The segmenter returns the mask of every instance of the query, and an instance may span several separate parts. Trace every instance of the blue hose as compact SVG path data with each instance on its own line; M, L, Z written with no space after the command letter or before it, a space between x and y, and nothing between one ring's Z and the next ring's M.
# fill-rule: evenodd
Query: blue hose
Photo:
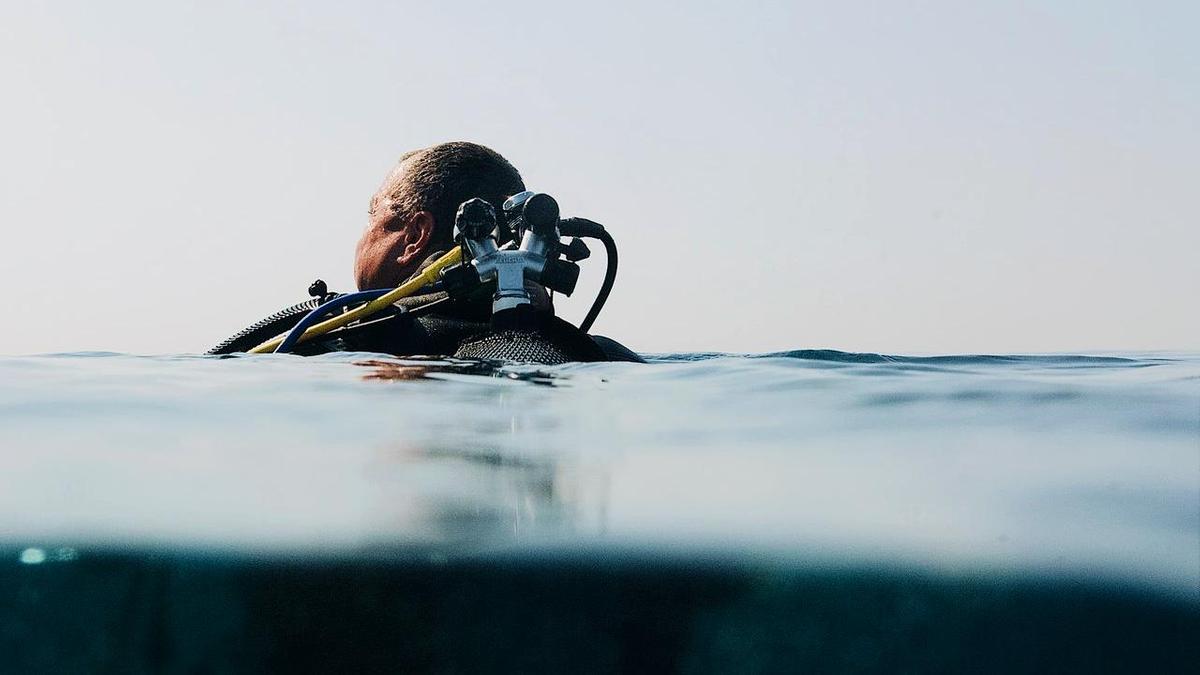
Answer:
M327 314L351 304L371 301L389 292L394 289L377 289L341 295L319 306L307 314L287 335L273 353L288 353L295 345L308 328L324 318Z

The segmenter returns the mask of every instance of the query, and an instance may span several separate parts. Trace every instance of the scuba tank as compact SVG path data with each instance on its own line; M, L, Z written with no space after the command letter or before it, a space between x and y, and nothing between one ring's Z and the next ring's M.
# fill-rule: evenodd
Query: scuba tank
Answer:
M288 352L307 355L338 351L372 351L402 356L423 355L554 364L576 361L643 361L636 354L612 340L586 334L607 300L615 279L617 260L616 244L600 224L580 218L560 219L558 203L549 195L527 191L510 197L502 206L502 219L488 202L477 198L462 202L455 217L456 247L429 263L401 287L346 294L330 293L319 279L308 289L314 299L288 307L250 326L209 350L209 354ZM606 246L607 266L604 281L584 321L576 328L536 302L535 295L546 290L571 296L580 274L578 262L591 256L583 238L599 239ZM563 236L574 238L563 244Z

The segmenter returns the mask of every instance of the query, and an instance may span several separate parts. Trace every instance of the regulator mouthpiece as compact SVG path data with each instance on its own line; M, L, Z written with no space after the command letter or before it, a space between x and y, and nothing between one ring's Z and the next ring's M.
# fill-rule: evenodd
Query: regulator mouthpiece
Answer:
M506 220L519 235L522 231L530 230L542 237L554 236L559 221L560 210L556 200L548 194L525 191L508 198L502 206Z
M559 221L560 209L555 199L548 194L540 193L531 196L523 205L523 218L527 227L540 236L546 237L554 235Z

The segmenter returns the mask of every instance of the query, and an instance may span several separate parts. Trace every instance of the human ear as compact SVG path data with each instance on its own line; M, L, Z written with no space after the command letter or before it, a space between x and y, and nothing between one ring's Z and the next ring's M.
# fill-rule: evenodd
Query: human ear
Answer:
M395 261L403 268L420 262L419 257L427 254L426 250L433 236L434 226L433 215L427 211L418 211L409 218L404 229L406 235L404 245L401 253Z

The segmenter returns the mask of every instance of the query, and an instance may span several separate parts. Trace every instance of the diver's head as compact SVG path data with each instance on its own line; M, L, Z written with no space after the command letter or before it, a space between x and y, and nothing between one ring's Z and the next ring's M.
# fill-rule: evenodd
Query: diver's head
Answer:
M455 211L461 203L473 197L483 197L499 212L506 197L526 190L520 174L506 159L488 147L468 142L449 142L404 154L370 202L368 225L358 244L355 263L356 282L359 289L394 287L406 280L433 251L449 249L452 244Z

